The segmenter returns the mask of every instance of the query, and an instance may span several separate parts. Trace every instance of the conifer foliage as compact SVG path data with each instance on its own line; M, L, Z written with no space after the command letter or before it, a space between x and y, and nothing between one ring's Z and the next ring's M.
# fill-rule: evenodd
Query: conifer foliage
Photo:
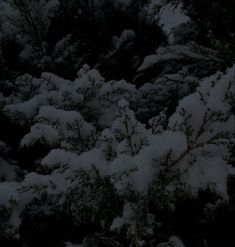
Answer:
M233 42L228 37L234 37L232 21L228 15L221 24L227 28L222 35L218 34L218 22L214 19L216 12L205 15L201 10L211 4L220 16L231 11L232 1L225 1L222 5L224 12L219 10L220 1L201 1L199 6L198 1L125 1L117 0L113 1L13 0L2 0L0 4L0 140L0 246L39 247L125 247L207 247L234 247L235 171L235 117L234 113L235 97L235 62ZM200 25L205 19L209 22L207 26ZM223 50L219 49L224 44Z

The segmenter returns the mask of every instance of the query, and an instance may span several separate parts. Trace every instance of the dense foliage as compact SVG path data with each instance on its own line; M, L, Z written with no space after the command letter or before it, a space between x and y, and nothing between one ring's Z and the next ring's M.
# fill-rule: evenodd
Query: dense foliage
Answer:
M235 179L235 120L234 116L235 94L235 61L233 1L149 0L1 0L0 5L0 215L0 246L39 247L119 247L123 246L140 247L233 247L235 243L234 233L235 221Z

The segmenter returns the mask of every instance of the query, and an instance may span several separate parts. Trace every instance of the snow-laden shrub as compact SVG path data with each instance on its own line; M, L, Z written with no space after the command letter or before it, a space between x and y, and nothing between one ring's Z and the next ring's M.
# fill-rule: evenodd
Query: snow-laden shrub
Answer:
M5 210L3 222L11 222L10 218L15 219L18 223L14 225L14 233L31 211L28 209L37 207L45 215L62 213L70 217L72 225L81 227L88 223L96 228L96 234L84 237L83 245L88 246L95 241L102 243L106 241L116 247L120 240L114 236L124 236L130 246L150 246L159 224L156 211L164 208L173 212L177 206L177 200L181 197L197 198L200 192L209 190L218 200L229 202L228 184L229 178L234 175L235 171L231 164L232 150L234 142L234 117L233 113L234 95L234 69L229 69L224 73L218 73L197 82L198 86L195 91L185 96L187 89L182 94L175 112L169 116L165 109L156 110L156 115L146 117L147 121L141 123L136 116L147 113L148 102L134 86L124 81L105 82L96 69L90 70L88 66L84 66L75 81L69 81L45 72L39 80L43 83L37 83L32 97L20 97L20 92L28 92L21 89L15 96L15 103L6 105L5 112L12 120L19 112L23 117L19 119L19 124L29 124L32 130L21 139L21 145L29 150L37 143L49 147L49 152L45 157L41 157L40 164L35 171L28 173L22 182L15 184L1 183L0 186L9 186L12 191L5 200L1 200L1 206ZM178 238L172 237L168 242L159 244L159 246L184 246ZM10 226L3 223L4 227L3 234L7 234ZM14 197L15 205L9 204L11 193ZM136 108L141 101L141 110Z
M141 87L140 87L139 91L141 95L139 101L138 108L136 113L139 119L148 120L153 117L158 116L160 112L164 110L168 115L174 112L178 102L182 98L190 93L194 92L198 84L198 80L196 77L187 75L187 73L183 71L179 71L178 73L172 74L166 74L162 77L160 77L153 81L153 83L146 83Z
M30 79L27 75L17 78L17 82L19 85L16 89L15 96L12 100L12 104L8 104L5 108L8 116L18 121L22 124L26 124L28 120L35 122L35 119L39 113L41 107L49 105L62 110L79 111L86 120L94 122L102 127L103 125L107 126L112 120L112 113L118 111L118 107L115 106L120 99L128 99L133 103L138 93L135 87L129 83L128 83L123 80L118 82L114 81L104 82L104 79L96 69L90 69L88 65L84 65L79 71L76 79L73 81L66 80L50 73L42 73L42 74L40 79ZM31 91L32 96L24 101L22 101L22 89L21 85L23 85L26 79L32 80L32 86L35 86L34 91ZM25 88L25 95L27 89Z

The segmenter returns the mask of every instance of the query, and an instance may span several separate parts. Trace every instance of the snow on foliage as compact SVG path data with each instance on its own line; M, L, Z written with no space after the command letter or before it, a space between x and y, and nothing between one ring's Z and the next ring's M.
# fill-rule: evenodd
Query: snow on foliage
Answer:
M173 28L174 28L180 25L189 21L191 19L183 12L182 8L182 4L181 3L176 6L175 6L170 3L165 6L161 8L161 10L159 14L159 24L163 26L163 30L168 34L170 34Z
M0 125L1 131L0 152L0 245L18 245L26 246L43 245L44 238L53 233L52 242L44 243L48 246L81 247L98 246L120 247L124 246L137 247L182 247L194 245L211 247L216 242L205 229L208 225L213 234L218 232L217 224L227 225L227 217L233 210L234 199L235 157L234 153L235 133L235 65L229 68L234 62L234 44L227 40L233 40L232 26L225 17L220 25L228 27L222 36L215 34L217 15L224 16L227 7L219 9L221 2L205 1L213 7L204 20L208 20L208 24L201 28L197 13L207 3L199 4L195 1L145 0L128 1L120 0L69 0L0 0ZM225 240L219 236L219 245L234 244L230 237ZM194 232L202 226L202 231ZM186 231L190 236L184 236Z
M164 62L173 61L171 60L179 62L183 60L189 60L196 61L201 60L205 62L222 62L218 57L217 59L216 54L213 50L209 50L194 43L190 43L186 45L184 45L174 44L170 46L166 47L160 47L156 50L156 54L148 55L150 56L145 57L143 64L138 68L138 71L144 70L154 65Z
M168 242L164 243L161 243L156 246L158 247L185 247L185 245L183 243L179 238L175 236L171 236Z
M65 244L67 245L64 247L83 247L83 245L82 244L76 245L78 244L73 244L70 242L66 242Z
M174 208L174 198L179 190L197 197L199 192L209 190L225 201L229 201L228 186L229 177L235 174L235 170L230 164L231 151L234 140L234 116L232 110L234 99L234 67L223 73L218 72L209 77L199 80L192 76L184 76L183 72L176 74L172 73L159 78L155 82L146 84L139 89L125 81L105 81L98 71L86 65L79 71L76 80L70 81L48 73L43 73L39 80L29 76L19 77L17 81L18 85L24 85L25 80L33 81L33 90L29 89L25 86L19 86L15 94L15 102L8 105L5 99L5 114L21 123L27 123L31 130L21 139L21 146L30 149L39 143L49 148L49 154L41 156L39 170L27 174L21 183L0 183L1 205L11 212L11 224L15 224L14 232L20 224L19 213L24 212L26 206L47 196L48 209L43 208L44 214L55 210L66 210L72 215L75 226L86 222L100 225L101 229L106 227L112 232L119 232L125 228L127 239L137 246L144 246L146 238L152 237L155 218L148 208L149 192L157 201L159 188L164 184L164 192L171 202L171 207ZM175 85L180 86L179 102L175 111L169 115L163 103L169 93L167 89L175 91ZM158 246L185 246L177 237L171 237L169 241ZM156 96L156 108L150 114L147 109L150 101L145 97L155 100L148 92L153 92ZM116 199L118 209L113 210L111 206L103 207L111 197ZM141 123L142 115L146 113L145 121ZM157 108L157 104L162 104L162 108ZM4 162L0 166L7 166ZM171 102L171 96L167 99ZM161 89L164 94L160 95Z

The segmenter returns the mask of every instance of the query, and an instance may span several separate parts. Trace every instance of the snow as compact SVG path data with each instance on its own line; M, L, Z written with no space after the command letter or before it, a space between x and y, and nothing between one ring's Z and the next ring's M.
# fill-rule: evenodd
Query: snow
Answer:
M57 125L61 125L62 129L63 129L68 131L68 124L78 124L81 129L81 137L85 137L89 135L93 130L93 127L88 123L86 123L80 113L75 111L66 111L58 109L56 109L53 107L47 106L43 106L42 108L41 106L39 113L38 118L43 120L46 122L51 123Z
M74 153L60 149L53 149L41 162L42 165L50 169L51 170L55 170L59 168L63 168L65 167L69 168L68 173L71 173L70 174L75 170L81 170L79 169L87 170L91 169L93 166L97 168L102 174L107 174L107 163L104 158L104 156L101 150L95 148L83 153L80 155L78 155Z
M117 41L115 45L116 46L116 50L119 50L123 44L125 44L134 40L136 35L134 31L132 30L124 30L121 35Z
M233 116L222 122L209 121L204 127L204 133L198 134L209 108L214 112L223 112L226 116L230 111L230 101L225 98L227 91L232 92L233 88L231 81L232 70L228 71L226 75L219 73L209 78L205 78L199 85L196 92L185 97L180 101L176 111L169 119L168 130L159 127L159 131L152 133L141 123L136 120L134 111L129 109L131 100L139 97L139 93L135 87L123 80L104 83L103 79L96 70L91 70L86 64L79 72L75 82L68 81L48 73L44 73L41 80L45 82L40 87L42 92L46 89L51 92L42 93L25 102L6 107L14 111L24 112L29 117L35 116L36 123L31 127L31 131L21 140L21 145L31 146L37 141L46 141L50 146L59 145L60 149L52 149L48 155L40 163L50 171L69 175L72 171L81 169L88 170L94 166L104 175L111 175L120 176L119 180L112 181L121 194L130 183L134 186L135 190L144 193L152 182L157 180L164 156L170 154L169 165L176 165L171 169L180 169L183 173L191 173L185 177L190 178L187 182L182 174L182 180L194 191L210 186L218 193L226 199L226 178L233 173L226 170L229 166L221 161L229 154L226 149L218 148L206 142L217 133L228 131L232 134L234 120ZM75 96L81 97L86 89L91 90L97 90L94 99L101 101L101 105L95 105L96 109L102 106L101 111L104 115L100 118L104 123L109 119L109 128L103 130L96 148L91 146L79 153L75 153L70 145L71 138L81 141L91 137L94 133L95 129L90 123L86 122L80 112L76 110L57 109L57 105L51 106L46 105L46 99L51 95L70 91ZM163 80L168 81L196 80L193 76L184 78L183 74L166 74ZM188 151L187 128L191 131L190 140L195 145L201 144L196 148ZM161 83L162 78L158 78L153 84L147 84L140 89L143 93L148 89ZM210 162L215 163L215 171L222 177L217 177L208 173ZM195 57L192 53L182 50L180 46L174 46L172 49L182 54ZM210 153L207 163L200 154L200 147ZM157 57L168 55L168 49L159 48ZM199 162L190 167L189 165L197 154ZM80 136L75 138L74 131L78 126L81 131ZM112 150L110 160L106 160L108 152ZM201 95L205 96L207 101L201 100ZM56 102L62 106L62 98ZM197 185L195 177L201 177ZM216 79L218 83L212 83ZM110 100L114 101L110 105ZM125 93L121 94L117 91ZM158 115L154 119L158 119ZM48 183L47 179L44 183Z
M41 79L42 85L40 87L39 92L44 93L42 92L48 91L52 91L59 90L65 86L67 85L72 86L72 82L68 80L65 80L65 79L55 75L51 73L45 72L43 74L42 72Z
M166 47L160 47L156 50L156 54L152 54L148 56L145 57L143 62L142 65L138 68L138 72L152 67L153 66L163 62L174 61L188 60L192 61L196 60L208 62L210 61L221 62L223 61L215 56L217 55L212 51L209 52L206 48L198 46L194 43L193 42L186 45L176 44L172 44Z
M9 145L12 150L0 141L0 210L7 215L1 215L0 235L11 237L25 229L21 221L27 214L30 223L31 216L48 216L68 217L72 227L93 224L100 232L84 236L84 239L63 239L65 247L82 247L97 237L98 241L106 240L106 232L112 241L120 241L130 245L149 246L150 241L158 247L185 247L183 240L167 231L161 244L154 236L161 223L155 214L162 208L172 213L177 210L179 198L190 199L197 199L200 191L210 190L218 200L215 205L208 205L215 210L219 203L229 203L229 179L235 175L233 147L235 139L234 91L235 87L235 66L222 72L214 72L226 64L221 58L224 54L216 50L202 46L191 40L189 36L195 31L195 38L198 34L196 25L183 10L183 3L161 0L138 1L138 4L147 4L140 10L134 1L119 0L113 1L65 1L57 16L56 12L62 0L40 0L27 2L27 7L33 21L37 21L36 28L40 37L40 47L36 47L34 38L24 32L27 27L24 15L10 6L9 1L0 2L0 39L4 42L12 39L19 50L19 63L23 62L32 63L32 71L37 75L37 69L44 71L39 78L27 74L19 76L11 81L1 81L0 106L4 118L3 127L9 120L23 128L16 136L10 133ZM73 14L73 2L78 8L78 14L84 14L80 8L92 8L91 24L98 17L97 27L104 26L110 43L102 54L97 54L93 58L93 38L89 51L82 52L88 44L83 43L88 36L83 33L76 33L82 40L74 38L73 30L64 37L51 41L50 32L58 22L57 17L62 16L64 7ZM135 79L129 83L125 79L106 81L101 73L105 73L106 61L120 62L126 55L133 58L134 67L138 65L136 77L143 85L138 89L134 83ZM147 49L138 49L139 45L151 36L152 25L157 11L156 18L168 38L160 44L152 54L143 54ZM138 13L134 18L128 15L125 29L114 28L110 37L104 21L110 14L102 9L109 2L115 16L124 13ZM60 73L69 77L76 76L72 81L44 70L46 63L49 71L56 71L66 65ZM3 72L11 73L12 79L19 73L3 66ZM0 65L5 63L3 51L0 55ZM94 40L99 40L103 31L95 34ZM139 24L135 31L130 29L137 20ZM87 64L81 65L86 60L94 64L94 69ZM30 157L22 157L22 151L27 150ZM111 44L111 37L119 32L119 37L114 36ZM17 157L18 161L11 160L11 156ZM125 50L133 45L130 53ZM131 3L137 9L129 9ZM3 134L3 140L8 139L7 135ZM125 240L118 238L126 234ZM22 165L24 158L28 162ZM43 150L48 150L46 156ZM157 205L157 211L152 210ZM214 203L212 198L207 200ZM34 11L38 7L41 11ZM109 234L108 229L114 233Z
M179 237L175 236L172 236L170 237L168 242L158 244L156 247L185 247L185 246L182 241L181 241Z
M138 154L132 157L128 155L120 155L111 163L110 167L109 174L124 174L124 180L117 184L118 190L125 190L126 186L129 182L134 185L134 187L137 191L142 192L146 191L150 183L156 178L160 168L161 168L161 159L163 155L172 150L171 158L172 160L176 159L187 149L186 140L185 136L181 133L173 132L167 132L160 135L152 136L149 140L149 145L140 150ZM130 172L128 179L125 176L125 172Z
M16 167L11 164L2 158L0 156L0 181L2 180L11 182L15 181L16 177L17 177L16 172Z
M199 130L201 125L203 124L203 120L206 112L206 109L204 104L195 93L191 95L187 96L183 99L180 102L175 114L170 118L169 122L169 126L172 127L177 124L178 126L183 125L186 118L187 118L187 124L192 127L192 130L194 134L198 133Z
M49 92L45 91L40 94L37 95L26 101L18 103L14 103L6 106L5 110L9 116L14 117L12 118L16 117L16 119L15 120L21 124L23 124L28 120L37 116L39 108L43 106L47 105L53 102L58 104L60 103L60 99L58 93L54 91Z
M53 174L53 176L49 175L43 175L32 172L32 173L27 174L22 184L22 186L27 188L26 190L26 194L28 193L32 196L32 194L38 195L39 196L46 191L49 194L53 194L57 195L65 192L68 186L68 184L65 179L61 174ZM31 198L32 201L32 197L31 196Z
M31 127L30 133L29 133L26 135L24 137L21 141L21 146L31 146L38 141L43 142L41 143L45 142L52 146L58 143L59 140L58 139L59 134L58 130L49 125L37 123Z
M30 118L35 115L36 115L37 111L38 101L38 97L34 97L28 101L22 103L9 105L5 107L5 110L11 115L17 113L15 112L19 112L19 114L23 114L26 118Z
M60 166L64 166L68 165L72 163L76 163L78 160L78 156L75 154L68 151L65 151L61 149L52 149L49 154L41 161L41 164L48 167L49 169L53 169L59 165Z
M121 81L111 81L104 83L97 94L96 99L99 103L99 105L95 104L95 106L101 113L100 119L99 120L99 124L104 127L110 127L111 124L117 116L119 111L118 102L121 100L125 100L129 102L133 102L139 93L135 85L129 83L124 80L119 80Z
M18 201L19 199L19 194L17 190L19 187L19 183L15 182L1 182L0 185L0 205L3 205L9 208L11 208L11 201Z
M78 72L77 74L77 78L75 81L75 83L78 83L80 89L84 90L85 89L92 87L99 87L104 83L104 79L101 75L98 70L94 69L90 69L89 65L85 64Z
M197 194L197 193L201 188L205 189L208 188L214 191L224 199L227 200L229 198L227 193L228 189L227 187L228 181L228 175L235 175L235 169L231 166L228 165L225 161L218 157L213 158L198 158L197 162L193 165L183 177L182 181L186 183L187 185L191 187L191 191Z
M173 59L178 60L182 59L183 57L183 56L175 54L161 54L157 55L153 54L154 55L150 55L144 58L144 60L143 64L139 67L137 71L145 70L146 69L152 67L152 66L161 62Z
M133 211L132 207L130 203L125 203L123 208L123 212L122 217L116 217L113 221L110 227L110 229L111 231L120 230L122 226L126 224L130 224L131 220L131 219L133 216Z
M84 245L82 244L73 244L70 242L66 242L65 245L66 243L65 247L84 247Z
M20 52L19 57L23 62L32 62L34 58L34 53L33 49L30 45L26 45L28 46L24 46L26 47Z
M51 106L44 106L40 108L40 109L38 117L40 119L44 119L49 121L56 122L58 121L64 125L69 122L75 122L76 120L78 121L82 119L82 117L79 112L73 111L66 111L59 109L57 109Z
M162 27L164 31L168 34L172 33L172 29L180 25L189 21L191 19L183 12L182 7L182 3L181 3L176 6L173 4L170 3L165 6L161 8L159 15L159 23Z

